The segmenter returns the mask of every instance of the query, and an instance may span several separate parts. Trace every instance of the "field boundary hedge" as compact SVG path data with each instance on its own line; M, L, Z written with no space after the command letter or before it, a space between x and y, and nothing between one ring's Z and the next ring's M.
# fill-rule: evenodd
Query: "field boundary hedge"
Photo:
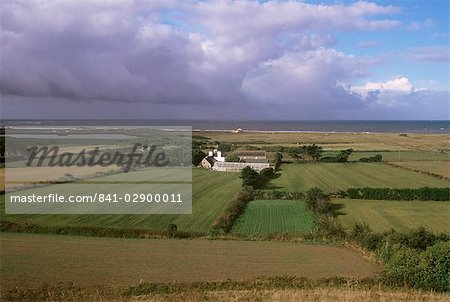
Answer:
M253 200L302 200L305 198L305 194L300 192L289 192L277 190L255 190L253 194Z
M355 224L348 237L353 240L365 249L375 253L385 264L383 271L380 276L383 283L387 285L405 285L411 288L441 292L446 292L450 291L450 284L448 281L450 274L450 248L449 235L445 233L435 234L427 230L423 227L419 227L415 230L407 233L398 233L393 230L382 233L374 233L367 224Z
M346 190L346 194L349 199L356 199L379 200L403 200L408 201L412 200L433 201L450 201L450 188L436 188L424 187L416 189L407 189L385 188L372 188L366 187L364 188L350 188Z
M421 174L430 176L435 177L440 179L449 180L450 182L450 178L445 176L430 172L407 167L401 166L391 162L383 162L387 165L397 168L415 172Z
M108 228L84 226L48 226L25 223L21 224L4 220L0 221L0 232L24 233L35 234L67 235L72 236L97 237L120 238L137 238L141 239L146 238L176 238L180 239L191 238L197 238L206 236L206 233L196 232L171 231L167 230L149 230L126 228Z
M234 198L229 205L215 220L212 225L212 229L217 231L221 230L225 233L229 233L231 230L234 224L242 213L244 212L247 205L253 198L253 187L247 186L235 194Z

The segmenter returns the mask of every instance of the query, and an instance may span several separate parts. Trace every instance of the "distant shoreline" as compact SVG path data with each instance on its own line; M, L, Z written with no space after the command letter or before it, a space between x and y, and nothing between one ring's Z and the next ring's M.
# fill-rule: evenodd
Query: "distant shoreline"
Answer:
M438 134L450 134L450 121L348 121L240 121L176 120L3 120L1 126L5 127L30 128L36 129L41 128L70 129L77 128L92 127L101 129L124 128L136 128L152 126L162 129L184 131L192 131L196 133L207 132L232 132L241 127L243 133L368 133L390 133L421 134L431 133Z

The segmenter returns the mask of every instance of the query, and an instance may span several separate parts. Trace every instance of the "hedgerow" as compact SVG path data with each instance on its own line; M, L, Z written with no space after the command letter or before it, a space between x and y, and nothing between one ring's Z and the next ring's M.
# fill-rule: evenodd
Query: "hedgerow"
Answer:
M439 201L450 201L450 188L436 188L424 187L416 189L406 189L384 188L371 188L367 187L365 188L350 188L346 190L347 197L351 199L387 200L422 200L426 201L430 200Z
M241 190L236 193L233 200L221 215L217 217L212 226L212 230L221 230L225 233L229 233L231 230L234 223L237 219L244 211L249 201L253 200L253 187L247 186Z
M381 275L381 281L388 285L404 285L414 288L444 292L450 290L450 248L449 235L444 233L437 235L427 230L422 226L413 231L402 234L393 230L380 234L374 233L367 225L361 224L356 224L348 236L366 249L375 252L378 257L386 263L383 271Z
M0 232L28 233L35 234L43 234L66 235L77 236L98 237L121 238L151 238L155 237L174 238L194 238L206 236L206 233L196 232L186 232L175 230L172 225L168 225L167 230L149 230L126 228L110 228L90 226L61 226L39 225L27 223L18 223L2 220L0 223Z

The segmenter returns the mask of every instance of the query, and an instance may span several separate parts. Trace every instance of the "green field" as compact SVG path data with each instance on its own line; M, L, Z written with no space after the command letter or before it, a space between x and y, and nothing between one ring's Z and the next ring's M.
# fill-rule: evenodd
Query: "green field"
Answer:
M352 187L405 188L417 188L426 186L431 187L448 187L450 182L427 175L423 175L415 172L393 167L380 163L326 163L314 164L282 164L279 177L270 181L266 188L273 189L286 190L292 192L303 192L311 188L316 186L327 192L334 192Z
M226 207L233 197L235 193L241 186L241 182L236 173L213 172L201 168L192 170L192 177L193 185L192 189L193 199L193 207L191 215L86 215L4 215L4 195L1 196L2 218L13 222L37 224L41 225L66 226L92 226L122 228L133 228L155 230L165 230L170 223L175 223L180 231L204 232L208 232L213 221ZM129 193L133 192L133 186L138 186L142 189L142 184L122 184L119 189ZM113 181L117 175L108 176L91 179L90 181ZM51 186L56 192L59 186L65 186L65 184ZM128 173L138 175L144 173L141 171Z
M450 202L424 201L397 201L375 200L336 199L332 201L340 207L338 220L347 231L356 223L367 223L374 231L379 232L390 230L392 228L402 232L417 228L419 226L423 226L436 232L450 232L450 226L449 216L450 210Z
M238 220L234 226L232 231L233 233L248 236L257 236L273 234L298 233L302 233L311 232L314 227L314 221L312 216L307 210L304 202L291 200L259 200L250 202L247 206L244 213Z

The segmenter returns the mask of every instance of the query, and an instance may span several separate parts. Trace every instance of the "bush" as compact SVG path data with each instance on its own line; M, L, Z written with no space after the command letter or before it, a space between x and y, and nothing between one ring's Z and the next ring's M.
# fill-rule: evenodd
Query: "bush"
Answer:
M361 162L381 162L382 158L382 155L378 154L374 155L376 156L370 157L363 157L358 160Z
M260 186L261 182L260 174L252 168L248 166L241 170L241 174L240 178L242 179L242 185L243 187L248 186L252 186L250 187L256 188Z
M450 291L450 246L448 234L444 234L436 235L422 227L408 233L400 234L393 230L380 234L376 234L365 224L355 224L350 232L349 237L366 249L371 251L375 251L380 258L387 263L382 274L382 281L386 284L391 285L407 286L426 290L445 291Z
M417 268L417 281L420 281L415 285L420 288L439 291L442 292L450 290L450 244L441 242L427 248L426 252L421 255L419 265Z
M295 192L290 192L274 190L255 190L254 193L254 200L274 200L278 199L291 200L299 200L304 199L304 195L303 193Z
M415 189L404 189L382 188L367 188L350 188L346 191L348 198L353 199L360 199L383 200L423 200L446 201L450 200L450 188L432 188L426 187Z
M429 247L424 251L419 251L415 249L406 247L399 245L395 245L393 255L388 262L383 272L382 277L383 283L390 284L406 285L413 288L417 288L425 290L433 290L443 292L450 290L450 246L448 242L439 242Z
M317 218L316 222L316 226L318 234L323 236L330 237L340 238L344 236L345 234L344 230L343 230L341 225L339 224L335 218L329 215L319 215Z
M324 194L323 194L322 190L316 187L309 189L306 193L305 198L308 209L309 209L313 212L319 214L330 214L331 210L330 197Z
M282 153L278 152L275 153L274 162L273 161L275 170L278 170L282 162L283 157Z
M270 167L266 168L265 168L260 171L260 174L264 181L265 180L270 180L274 175L274 169Z
M234 145L226 143L221 143L220 145L219 143L217 150L220 151L224 153L232 151L235 149L236 149Z
M171 237L175 237L175 235L177 232L177 225L173 223L170 223L167 228L168 233Z
M393 231L386 235L386 238L392 243L397 244L397 243L409 248L412 248L418 250L424 250L440 241L449 241L449 235L443 233L439 235L436 235L422 226L410 232L402 234Z
M352 239L368 250L373 251L374 251L378 248L381 243L382 239L382 236L378 234L374 234L370 228L367 224L355 224L352 229L350 233L350 238Z

